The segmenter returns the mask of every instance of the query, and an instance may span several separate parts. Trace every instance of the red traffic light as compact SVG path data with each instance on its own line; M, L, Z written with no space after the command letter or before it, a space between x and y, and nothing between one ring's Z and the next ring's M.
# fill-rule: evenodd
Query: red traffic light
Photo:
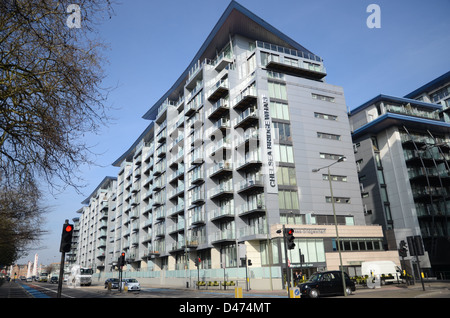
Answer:
M72 224L65 223L64 225L63 223L63 229L61 238L60 251L61 252L69 252L71 249L72 238L73 230L74 228Z
M125 257L125 253L123 251L121 254L122 257Z
M288 235L293 235L294 231L293 229L289 229L288 231Z

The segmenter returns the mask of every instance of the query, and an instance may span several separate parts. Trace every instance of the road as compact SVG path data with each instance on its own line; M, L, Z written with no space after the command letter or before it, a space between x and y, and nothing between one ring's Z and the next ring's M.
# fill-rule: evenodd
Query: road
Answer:
M178 288L169 288L158 286L141 286L141 292L119 292L117 289L108 291L103 284L99 283L92 286L86 286L75 288L70 288L64 285L63 286L61 298L172 298L195 299L227 299L234 298L234 289L225 291L216 289L202 290ZM434 282L430 281L425 283L425 291L423 291L421 283L412 286L400 285L387 285L376 289L362 288L358 288L354 294L346 297L347 299L368 298L450 298L450 282L444 282L440 281ZM40 282L31 282L18 281L14 282L5 282L0 288L0 298L56 298L57 292L57 284L44 283ZM253 299L257 298L274 299L287 299L287 292L282 290L272 291L259 291L253 290L247 291L243 289L243 298ZM344 298L344 296L338 296L326 298Z

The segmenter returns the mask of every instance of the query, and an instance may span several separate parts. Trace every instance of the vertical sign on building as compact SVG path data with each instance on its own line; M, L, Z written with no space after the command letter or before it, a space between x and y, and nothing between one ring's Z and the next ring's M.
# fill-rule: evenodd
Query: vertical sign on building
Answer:
M267 178L267 193L278 193L276 178L276 167L274 158L274 146L272 132L272 122L270 114L269 101L267 97L263 95L262 97L263 113L263 123L262 134L261 134L263 142L262 156L263 164L264 164L263 171Z

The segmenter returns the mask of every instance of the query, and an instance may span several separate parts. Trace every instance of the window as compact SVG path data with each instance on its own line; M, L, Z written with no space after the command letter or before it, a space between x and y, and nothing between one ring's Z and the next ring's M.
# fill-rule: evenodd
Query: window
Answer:
M324 119L335 121L337 120L337 116L328 114L320 113L315 112L314 114L315 118L319 118Z
M335 203L350 204L351 202L350 198L348 197L333 197ZM332 201L330 196L326 196L326 201L327 203L331 203Z
M298 214L288 213L280 213L280 223L283 224L304 224L303 218L302 215Z
M330 102L334 102L334 97L327 96L323 95L317 94L312 93L312 98L314 99Z
M293 185L291 186L297 185L296 180L295 168L289 167L278 167L277 170L277 181L279 185Z
M298 195L297 191L281 190L279 190L279 208L282 209L299 209L299 204Z
M330 174L331 180L332 181L336 181L347 182L347 176L331 175ZM327 180L328 182L328 174L323 174L322 177L323 175L323 180Z
M278 79L280 80L284 80L284 74L282 73L272 71L268 70L267 71L267 76L270 78Z
M294 163L293 147L288 145L281 145L275 144L274 147L274 157L276 162Z
M295 243L301 251L305 258L305 263L316 262L325 262L325 251L323 239L295 239ZM293 263L299 263L300 261L299 257L299 253L290 253L289 257L292 264Z
M325 159L337 160L341 158L342 156L343 158L343 155L337 154L321 153L319 154L320 158Z
M339 135L331 134L329 133L317 132L317 137L323 139L337 140L341 140L341 136Z
M382 250L382 243L381 239L377 238L340 238L340 247L342 251L357 251L378 250ZM337 251L336 239L332 239L333 250Z
M269 80L268 84L269 92L269 97L274 98L286 100L287 99L286 84L282 83L274 82L270 82Z
M275 133L275 137L274 138L284 142L291 142L292 140L290 126L290 124L285 123L273 122L272 125Z
M270 114L273 119L290 120L288 108L288 104L277 102L270 101Z
M248 60L247 63L247 74L251 74L256 68L256 58L254 53Z

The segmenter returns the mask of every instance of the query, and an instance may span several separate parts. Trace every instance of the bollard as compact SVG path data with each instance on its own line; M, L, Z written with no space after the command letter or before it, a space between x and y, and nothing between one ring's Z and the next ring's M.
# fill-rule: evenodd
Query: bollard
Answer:
M235 287L235 298L243 298L242 287Z

